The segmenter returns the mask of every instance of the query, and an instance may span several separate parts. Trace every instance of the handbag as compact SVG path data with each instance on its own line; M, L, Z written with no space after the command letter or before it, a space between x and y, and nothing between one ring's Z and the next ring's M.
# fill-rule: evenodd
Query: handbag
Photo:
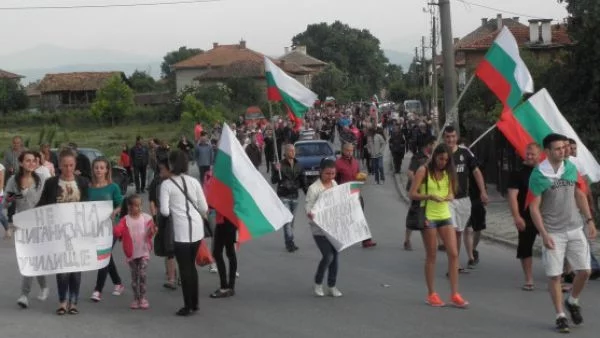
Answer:
M166 257L174 255L174 233L172 220L171 216L166 217L159 215L156 218L156 222L158 229L153 241L155 255L159 257Z
M426 221L426 211L427 201L427 199L422 207L420 201L415 201L418 203L411 203L406 218L406 225L407 229L412 230L424 230ZM426 167L426 171L425 194L429 193L428 192L427 184L429 179L428 175L428 171Z
M213 263L214 260L212 255L206 243L206 241L201 241L196 255L196 264L202 267Z
M182 183L183 181L184 188L181 187L173 178L169 178L173 183L174 185L178 187L185 197L186 199L194 208L203 219L204 220L203 224L205 237L213 237L213 233L211 229L208 225L208 220L204 218L203 214L192 200L187 193L187 186L184 178L182 176ZM190 230L190 237L191 235L191 228Z

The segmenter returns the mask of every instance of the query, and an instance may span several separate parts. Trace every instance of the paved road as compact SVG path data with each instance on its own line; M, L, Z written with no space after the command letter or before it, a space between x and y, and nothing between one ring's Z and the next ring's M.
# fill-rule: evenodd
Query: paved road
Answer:
M418 237L414 237L415 252L402 251L403 227L406 208L397 195L392 178L388 176L385 186L366 185L363 191L366 202L366 215L378 245L375 249L350 248L342 253L338 285L344 296L338 299L313 297L311 288L314 272L320 256L311 237L306 217L298 211L296 234L299 251L290 255L285 251L281 231L264 237L243 246L239 255L240 277L235 298L218 300L209 299L208 294L216 289L218 277L204 269L200 273L200 313L190 318L178 318L173 314L182 304L180 291L167 291L161 287L164 278L162 261L158 258L152 258L149 274L149 298L152 309L145 311L129 311L130 289L121 298L107 295L101 303L95 304L88 300L95 280L95 273L84 273L79 315L59 317L53 314L56 307L56 288L54 278L48 279L52 290L49 300L43 303L32 299L30 309L20 310L16 304L20 282L12 243L0 241L0 283L0 337L125 337L273 337L469 337L504 338L508 335L515 337L545 337L552 333L554 316L547 293L539 260L534 263L538 290L528 293L520 291L521 273L513 252L505 247L483 244L481 248L481 263L478 269L467 276L461 276L462 294L472 302L471 309L431 308L424 304L425 289L422 275L423 251ZM586 325L573 331L579 337L597 337L600 323L594 319L600 312L600 282L591 282L582 300ZM444 267L447 260L442 256L438 265L438 290L445 299L449 296ZM129 276L120 247L114 254L122 277L128 284ZM38 294L36 285L31 296ZM112 286L107 281L107 291Z

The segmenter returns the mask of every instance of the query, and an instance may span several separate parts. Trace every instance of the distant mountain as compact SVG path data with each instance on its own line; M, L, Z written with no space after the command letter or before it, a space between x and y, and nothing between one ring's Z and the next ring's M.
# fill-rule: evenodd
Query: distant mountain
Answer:
M407 71L415 56L409 53L408 53L396 51L394 50L384 49L383 51L386 57L389 59L390 63L402 66L404 71Z
M98 49L73 49L50 45L40 45L29 49L9 54L0 55L0 68L25 76L24 83L34 82L48 73L88 71L122 71L129 75L136 70L146 71L156 78L160 77L160 57L154 57L119 51Z

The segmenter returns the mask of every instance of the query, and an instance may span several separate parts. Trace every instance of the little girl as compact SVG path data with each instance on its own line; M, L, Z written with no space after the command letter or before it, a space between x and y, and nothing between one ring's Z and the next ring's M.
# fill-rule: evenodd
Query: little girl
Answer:
M134 299L130 306L131 309L149 309L149 303L146 297L146 277L150 251L152 250L152 238L155 231L155 227L152 218L149 214L142 212L142 201L140 196L136 194L128 197L126 201L127 214L120 221L113 231L115 238L121 238L125 255L131 270Z

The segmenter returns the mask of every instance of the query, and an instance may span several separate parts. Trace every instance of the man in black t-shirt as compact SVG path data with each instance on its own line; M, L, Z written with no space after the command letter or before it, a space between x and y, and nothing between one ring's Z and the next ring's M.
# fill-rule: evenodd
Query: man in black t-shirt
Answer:
M445 126L443 133L443 138L445 143L451 150L453 154L453 159L457 174L457 191L454 197L454 200L450 202L450 209L452 216L452 221L456 231L458 253L460 254L461 241L462 233L466 227L471 213L471 201L469 197L469 185L470 177L472 174L480 191L480 199L484 206L488 201L488 197L485 186L483 176L478 166L477 160L471 151L467 147L458 146L458 137L457 132L453 126ZM460 272L466 272L461 267ZM470 252L469 257L474 256Z
M539 164L542 148L536 143L532 143L527 146L526 157L522 168L518 171L511 172L508 183L508 197L509 205L518 233L518 237L517 258L520 259L525 278L525 282L522 289L531 292L534 288L532 269L532 259L534 242L538 233L532 221L529 210L526 205L526 199L529 189L529 179L534 167Z

